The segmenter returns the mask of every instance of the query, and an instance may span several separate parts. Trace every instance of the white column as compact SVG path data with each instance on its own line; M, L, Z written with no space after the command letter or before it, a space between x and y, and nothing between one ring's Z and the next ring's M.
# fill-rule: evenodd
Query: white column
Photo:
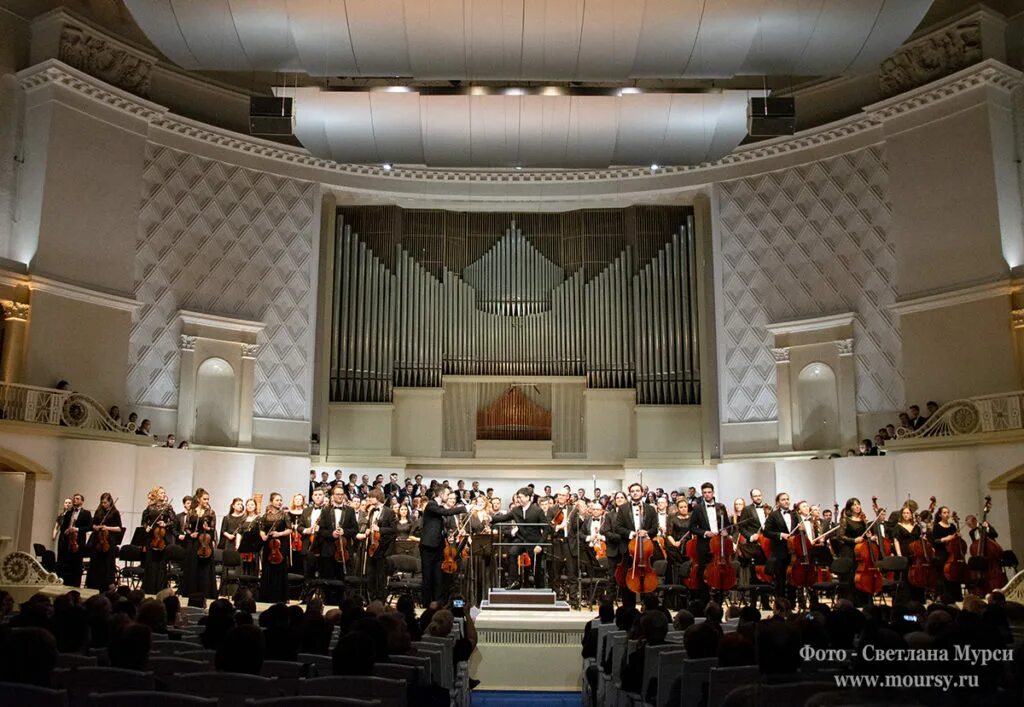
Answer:
M790 352L788 347L772 348L771 352L776 363L776 388L778 427L778 437L780 450L792 450L793 446L792 413L792 397L790 371Z
M252 443L253 417L253 401L255 366L255 358L259 349L259 344L243 344L241 346L241 357L240 400L238 435L238 447L251 447Z
M196 410L195 411L196 375L195 348L198 337L190 335L182 334L180 338L180 363L178 408L176 436L178 440L191 440L194 434Z
M847 449L856 449L858 445L858 435L856 411L856 376L853 353L854 341L851 337L835 341L838 356L837 385L839 425L842 448Z

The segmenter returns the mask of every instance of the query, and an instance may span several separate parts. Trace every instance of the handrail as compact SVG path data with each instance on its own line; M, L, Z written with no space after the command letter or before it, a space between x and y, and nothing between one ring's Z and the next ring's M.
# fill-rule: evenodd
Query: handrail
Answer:
M134 427L114 421L98 402L85 394L59 389L13 383L0 383L0 418L8 420L74 428L131 434Z
M978 433L986 433L1024 430L1024 390L998 394L991 394L965 399L957 399L943 404L917 431L902 427L896 430L896 441L966 435Z

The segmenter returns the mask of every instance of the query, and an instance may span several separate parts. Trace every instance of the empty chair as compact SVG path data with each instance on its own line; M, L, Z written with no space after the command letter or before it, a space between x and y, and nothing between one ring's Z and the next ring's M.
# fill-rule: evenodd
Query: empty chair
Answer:
M709 674L708 707L721 707L727 695L733 690L741 686L755 684L760 681L760 672L757 665L748 666L722 667L712 667Z
M175 682L175 690L186 694L217 698L219 707L243 707L247 698L279 697L283 695L276 678L270 678L252 675L235 673L198 672L192 673L180 674Z
M316 676L329 676L333 674L333 662L330 656L315 654L300 653L297 657L298 661L304 664L315 666L316 672ZM311 671L308 676L313 677L313 673Z
M59 668L75 668L85 666L98 666L98 657L91 655L87 655L72 653L58 653L55 666Z
M151 656L149 660L148 669L152 671L157 677L168 676L181 673L206 672L213 668L208 662L189 659L178 656Z
M352 676L331 676L300 681L298 695L307 695L351 697L361 699L375 699L380 701L382 707L405 707L407 702L407 687L405 681L374 677Z
M218 699L187 695L182 695L171 692L143 691L127 691L102 695L94 694L90 696L89 707L137 707L141 705L148 707L215 707Z
M64 690L57 690L23 684L0 682L0 694L6 703L14 705L32 705L32 707L68 707L68 693Z
M110 692L137 691L153 691L156 687L155 677L152 673L109 667L82 666L61 674L60 679L62 686L68 690L70 705L86 705L88 696L94 693L104 694Z
M701 659L684 659L683 664L683 673L680 688L682 696L681 707L698 707L701 703L709 678L711 668L717 666L717 657Z
M395 663L375 663L374 668L374 676L391 679L403 680L409 687L418 683L420 670L414 666Z
M644 696L646 696L650 679L657 678L654 700L655 705L661 707L665 705L679 705L682 686L682 678L686 653L678 644L667 644L670 648L645 657L644 684ZM652 648L661 648L661 646L656 646Z
M88 649L88 654L96 658L97 660L97 665L102 666L109 666L109 656L107 648L103 647L101 648L92 648Z
M123 583L128 585L131 589L136 589L140 587L144 571L141 565L143 558L142 550L137 546L128 544L120 546L118 553L118 558L122 564L118 573Z
M290 696L292 697L272 698L260 700L246 699L246 707L357 707L380 707L381 702L377 700L370 700L325 696Z
M422 685L430 685L432 680L431 671L431 661L429 657L425 656L393 655L389 657L389 662L396 664L406 665L416 667L419 672L418 682Z

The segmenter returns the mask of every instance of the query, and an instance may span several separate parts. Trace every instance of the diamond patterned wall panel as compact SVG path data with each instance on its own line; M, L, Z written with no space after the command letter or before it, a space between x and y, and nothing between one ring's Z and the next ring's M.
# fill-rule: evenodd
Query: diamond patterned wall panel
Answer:
M317 227L314 217L318 192L315 184L263 173L151 144L148 149L142 188L142 199L136 263L136 297L144 304L132 327L129 393L136 404L177 407L180 329L175 314L181 309L261 321L266 325L258 340L254 387L254 414L259 417L308 420L310 415L314 334L316 265L312 256Z
M720 337L720 354L723 358L724 413L726 421L738 422L776 419L775 363L771 354L772 338L765 326L770 323L851 311L857 314L854 349L858 412L883 412L904 407L900 333L897 316L887 308L895 301L895 246L890 230L887 169L883 146L874 146L833 158L718 185L722 272L721 290L724 325Z

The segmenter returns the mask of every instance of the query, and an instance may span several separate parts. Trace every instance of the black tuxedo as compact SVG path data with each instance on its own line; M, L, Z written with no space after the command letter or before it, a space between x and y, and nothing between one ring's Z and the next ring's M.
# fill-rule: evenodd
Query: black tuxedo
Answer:
M340 578L344 576L344 564L334 560L335 545L334 530L340 527L347 542L349 552L354 549L355 536L359 532L354 510L346 504L340 507L340 522L336 521L334 508L328 504L320 518L318 536L321 549L321 577L326 579L331 578Z
M770 514L766 520L763 533L771 541L772 553L769 564L770 569L775 585L776 596L786 595L792 600L796 594L792 587L786 587L786 572L790 559L787 539L781 537L782 533L790 534L800 521L795 511L789 510L789 524L780 508Z
M443 558L443 547L446 534L446 518L467 512L465 507L458 505L452 508L444 508L432 497L424 507L420 517L421 524L420 537L420 554L422 573L421 601L426 609L432 601L441 597L442 585L441 563Z
M506 564L507 574L510 582L516 582L519 574L518 559L521 554L526 553L531 557L535 588L544 587L544 572L545 552L543 548L541 553L535 555L534 548L538 545L547 541L550 536L551 527L548 518L536 503L531 503L525 510L520 506L513 507L510 512L492 515L492 523L503 523L512 521L516 523L515 535L511 535L508 528L504 535L505 539L514 538L515 545L509 546ZM524 525L526 524L542 524L540 525Z
M752 535L761 533L762 529L762 524L758 517L755 506L748 504L741 513L738 524L738 529L740 534L744 539L749 541ZM764 509L765 521L771 511L768 509Z
M658 528L657 512L654 507L642 502L641 511L641 528L636 528L634 522L632 501L618 508L615 521L616 533L620 536L623 547L623 555L628 554L627 547L632 535L638 530L645 530L652 538L657 534Z
M617 513L613 511L606 511L602 518L601 529L601 534L605 536L606 540L606 557L613 565L622 555L622 540L617 531Z
M79 509L77 518L73 524L74 509L70 509L62 515L59 528L57 561L58 565L58 572L64 584L76 589L81 586L84 553L88 533L92 530L93 522L91 512L83 507ZM77 528L78 532L77 539L78 553L70 553L69 540L67 532L71 527Z
M319 533L315 534L310 533L314 524L313 519L314 506L307 506L298 518L298 528L302 537L303 554L305 555L304 568L304 575L307 580L314 578L318 570L318 558L321 554L320 550L322 543L322 539ZM329 503L321 507L317 522L318 529L320 524L320 516L330 508Z
M387 506L379 506L376 510L376 521L379 531L379 540L377 549L371 557L367 552L367 567L368 591L370 599L385 600L386 568L386 558L392 551L396 535L396 526L397 518L394 512ZM369 521L366 530L369 532Z
M710 552L710 538L704 537L705 532L711 530L707 505L703 498L700 498L697 506L693 510L690 517L690 529L696 537L698 542L698 551L701 558ZM728 512L723 504L715 502L714 508L718 532L730 525Z

